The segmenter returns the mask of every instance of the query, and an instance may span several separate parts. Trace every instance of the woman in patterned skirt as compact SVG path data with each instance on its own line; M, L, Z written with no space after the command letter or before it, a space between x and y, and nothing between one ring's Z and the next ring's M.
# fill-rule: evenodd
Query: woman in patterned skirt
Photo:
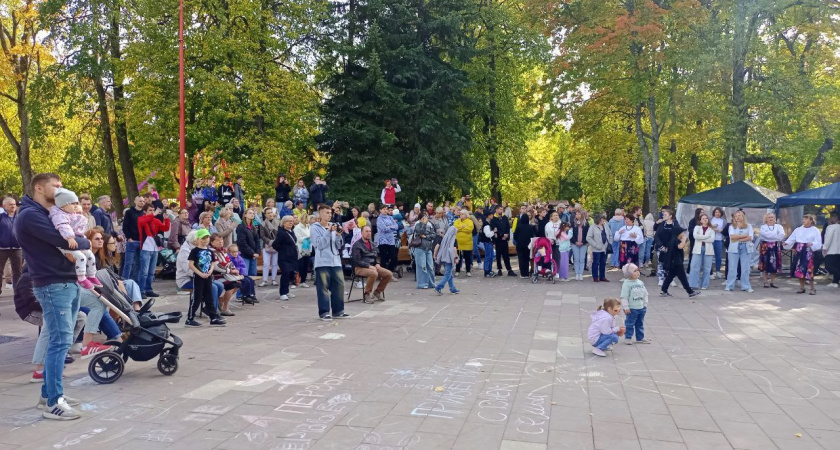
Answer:
M806 292L804 284L807 279L810 283L810 295L815 295L816 293L814 286L814 252L819 251L822 247L822 239L820 231L815 225L816 221L814 216L810 214L806 214L803 218L803 225L795 229L785 242L785 248L794 248L795 252L793 258L794 276L799 279L800 289L797 293L801 294Z
M619 263L620 267L632 262L634 264L639 265L639 251L641 246L645 241L645 237L644 233L635 223L635 217L631 214L625 215L625 225L616 232L614 237L614 241L620 241L619 252Z
M778 288L775 284L776 274L781 273L782 267L782 242L784 239L784 230L781 225L777 224L775 215L771 212L764 215L764 223L760 228L760 236L761 242L760 247L759 270L763 275L764 287ZM768 285L768 276L769 274L770 280Z

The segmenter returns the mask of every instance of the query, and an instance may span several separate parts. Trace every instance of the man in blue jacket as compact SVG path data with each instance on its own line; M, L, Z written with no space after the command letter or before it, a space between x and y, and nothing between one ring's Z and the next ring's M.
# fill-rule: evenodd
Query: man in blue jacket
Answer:
M55 189L63 187L59 175L48 173L41 173L32 178L31 185L33 197L25 196L14 224L14 232L22 248L32 282L34 293L43 310L43 326L48 328L50 337L46 358L44 362L44 381L38 406L44 408L43 416L48 419L59 420L73 420L81 416L73 407L81 402L64 395L62 381L65 358L73 340L73 331L80 304L80 289L76 282L75 266L71 255L65 256L58 248L70 250L68 243L53 226L49 216L49 210L54 204ZM89 240L76 236L77 249L90 249Z
M117 236L113 228L113 223L109 211L112 205L112 202L109 195L102 195L97 200L97 205L94 205L90 212L94 218L97 226L102 227L106 234L116 237Z

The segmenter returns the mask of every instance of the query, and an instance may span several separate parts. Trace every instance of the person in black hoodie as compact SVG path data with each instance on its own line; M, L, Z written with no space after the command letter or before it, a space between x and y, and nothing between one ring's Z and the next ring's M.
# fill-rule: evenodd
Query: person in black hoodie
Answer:
M75 264L58 249L71 250L68 243L55 228L49 217L49 208L53 206L55 190L62 187L60 176L50 173L33 176L31 183L32 197L25 196L14 224L14 231L23 251L24 257L33 285L34 294L43 310L43 324L49 329L50 337L44 369L44 383L42 387L39 404L44 406L43 416L48 419L61 420L79 419L80 414L73 406L81 403L63 394L63 376L64 362L73 340L73 330L80 306L80 288L76 283ZM77 249L90 249L90 241L81 237L76 237Z
M280 228L276 231L276 236L272 244L272 248L277 252L278 265L281 272L281 277L279 291L281 300L285 301L295 294L290 294L290 285L294 279L296 267L298 263L298 255L297 238L292 230L295 220L293 216L287 215L281 219Z
M500 205L495 208L496 213L491 221L491 228L495 234L494 240L495 246L498 275L502 276L502 262L503 260L509 276L515 277L516 273L511 268L509 252L509 243L511 235L511 227L508 218L503 214L504 208Z
M683 287L689 295L689 297L695 297L700 295L700 291L694 291L690 286L688 282L684 267L684 249L688 243L685 229L681 228L672 218L670 210L663 210L663 216L664 220L658 229L655 236L655 245L659 252L658 259L665 274L660 295L664 297L670 297L671 295L668 291L671 283L675 277L679 279Z
M327 202L326 197L326 193L329 189L328 185L322 180L320 176L315 176L313 184L309 187L310 195L310 201L313 206L317 211L318 205L319 205Z
M275 182L275 200L277 205L281 205L285 204L285 202L290 200L290 195L292 188L288 183L284 174L280 174L277 178Z
M231 200L235 198L235 193L234 188L229 177L225 177L224 181L218 188L217 194L218 196L218 201L223 207L232 201Z
M550 220L550 215L545 207L539 207L536 220L535 233L535 237L545 237L545 229L546 225Z
M520 215L518 219L516 228L514 232L514 239L516 246L520 274L520 278L529 278L531 272L530 267L530 251L529 246L532 238L536 237L536 232L535 227L531 222L531 218L526 211L526 206L520 207Z

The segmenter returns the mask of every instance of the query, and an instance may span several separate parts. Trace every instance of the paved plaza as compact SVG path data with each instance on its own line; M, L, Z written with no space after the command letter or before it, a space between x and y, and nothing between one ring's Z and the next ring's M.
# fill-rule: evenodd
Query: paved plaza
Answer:
M611 283L573 282L552 285L505 277L487 280L479 276L455 280L462 294L438 296L432 291L414 290L413 274L388 287L387 302L374 304L351 303L346 306L353 319L328 323L317 320L314 288L296 290L297 297L282 303L275 288L260 288L262 304L235 308L226 328L185 329L181 323L170 328L185 341L177 374L163 377L152 362L128 362L124 376L112 385L98 385L88 378L86 360L67 365L65 393L83 400L83 419L69 422L44 421L35 406L41 384L30 384L32 351L38 329L16 318L10 292L2 293L0 306L0 449L346 449L490 449L515 450L569 449L836 449L840 444L840 306L840 295L821 286L817 296L796 295L792 281L783 279L781 290L758 288L754 293L724 293L718 281L698 299L690 300L680 288L672 288L673 298L659 298L655 278L645 278L651 298L645 326L652 345L617 345L604 359L594 356L585 337L591 313L605 296L618 296L620 272L608 272ZM185 311L188 297L174 294L174 282L159 281L156 312Z

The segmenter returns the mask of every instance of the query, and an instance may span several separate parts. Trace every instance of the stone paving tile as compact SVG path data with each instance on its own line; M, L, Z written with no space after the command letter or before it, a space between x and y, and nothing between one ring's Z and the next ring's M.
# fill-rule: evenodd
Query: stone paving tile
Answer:
M0 345L0 448L183 448L260 449L265 448L354 449L556 449L835 448L840 434L840 342L834 321L840 309L822 293L814 298L797 298L788 284L774 293L724 293L716 287L689 303L684 297L652 298L646 326L653 345L617 346L606 359L594 357L586 338L590 312L605 296L615 296L621 285L581 283L533 284L511 279L489 280L458 278L462 296L438 296L414 290L410 279L390 286L386 304L347 304L353 319L326 324L314 318L314 289L298 289L296 299L280 303L275 289L260 289L261 305L244 307L237 304L226 328L186 329L179 323L170 328L185 341L178 372L172 378L159 375L153 361L128 363L123 377L112 385L97 385L87 378L87 366L82 360L67 366L66 391L85 400L85 417L77 422L45 422L34 406L41 385L29 384L35 328L14 318L10 294L0 295L0 329L21 339ZM156 310L185 310L185 296L163 295ZM655 278L645 278L649 291L655 292ZM155 290L171 295L166 281Z

